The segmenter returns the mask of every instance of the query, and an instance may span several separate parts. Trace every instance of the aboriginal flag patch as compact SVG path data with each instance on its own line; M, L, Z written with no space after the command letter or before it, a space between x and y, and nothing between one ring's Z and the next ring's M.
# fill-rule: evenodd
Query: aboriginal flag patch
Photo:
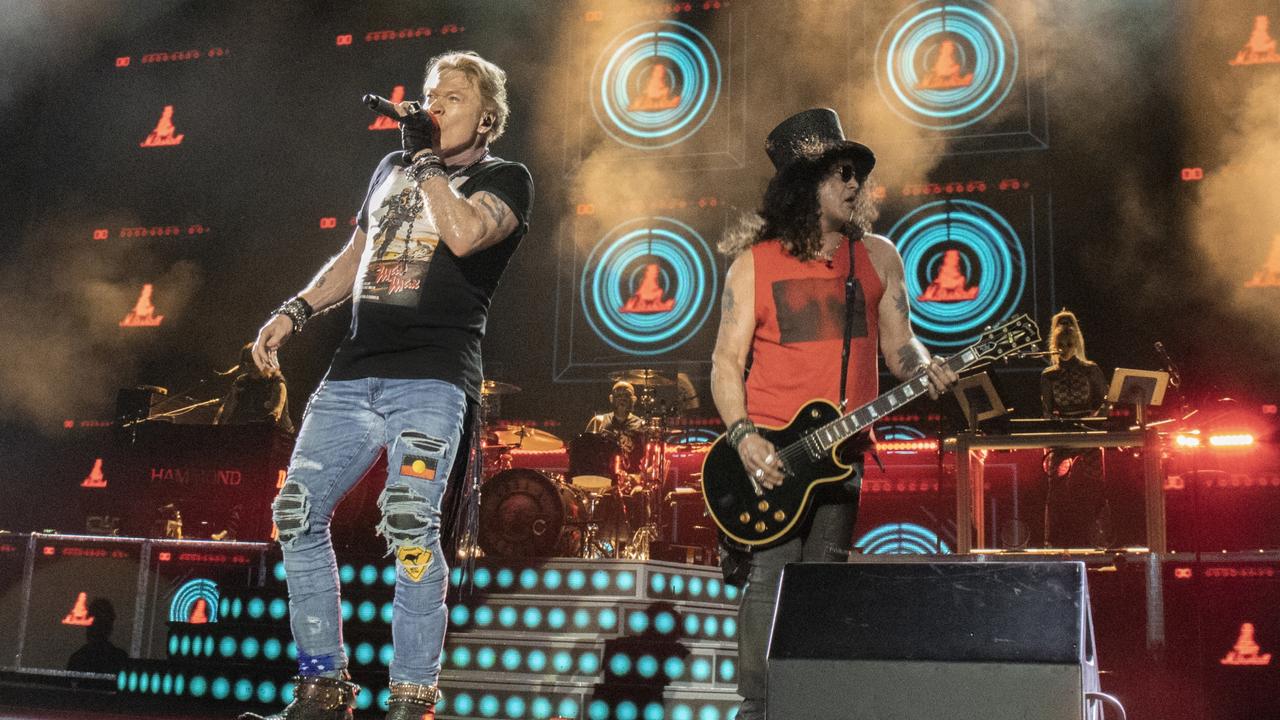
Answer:
M436 476L437 464L437 459L430 457L407 455L403 458L400 470L401 476L418 478L425 480L434 480Z

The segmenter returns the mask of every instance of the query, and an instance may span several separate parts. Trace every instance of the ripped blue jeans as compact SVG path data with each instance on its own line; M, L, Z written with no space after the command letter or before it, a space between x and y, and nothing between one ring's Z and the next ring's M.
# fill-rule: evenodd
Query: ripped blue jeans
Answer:
M448 569L440 548L441 504L461 436L467 401L461 388L440 380L367 378L356 380L324 380L308 404L283 486L273 504L273 518L277 527L287 575L291 629L297 646L300 674L337 677L347 665L342 639L338 568L329 531L334 509L386 447L388 464L387 484L378 502L383 515L377 531L385 537L397 567L392 634L395 653L390 668L391 681L436 685L447 620L445 603Z

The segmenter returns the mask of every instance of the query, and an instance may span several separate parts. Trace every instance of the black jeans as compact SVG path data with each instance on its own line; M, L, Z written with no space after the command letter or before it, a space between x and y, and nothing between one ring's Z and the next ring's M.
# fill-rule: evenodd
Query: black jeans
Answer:
M738 720L763 720L766 716L767 684L767 664L766 653L781 574L786 564L796 562L845 562L850 554L858 504L856 493L844 485L824 488L816 492L814 507L803 533L780 546L751 552L749 576L743 590L738 615L738 692L744 699L737 716Z

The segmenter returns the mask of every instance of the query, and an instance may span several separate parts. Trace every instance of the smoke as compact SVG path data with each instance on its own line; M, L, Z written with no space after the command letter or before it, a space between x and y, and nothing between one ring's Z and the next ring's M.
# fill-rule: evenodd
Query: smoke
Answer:
M128 2L124 0L43 0L37 3L26 0L0 0L0 56L0 108L23 99L32 90L43 85L42 79L55 70L74 68L97 49L98 43L103 39L125 37L163 12L181 10L180 3Z
M46 430L85 411L96 413L110 407L116 388L134 383L144 346L163 330L159 327L120 328L119 324L138 301L144 283L153 283L155 312L171 325L184 311L202 280L196 265L189 261L168 262L147 250L146 240L87 240L83 225L70 220L51 219L34 230L0 270L0 345L10 350L0 368L0 414ZM137 224L135 218L118 216L110 219L113 227Z
M1274 267L1280 259L1280 104L1280 75L1253 73L1235 81L1247 83L1242 99L1225 106L1228 111L1204 112L1204 107L1193 110L1198 132L1206 138L1205 147L1222 159L1221 166L1206 168L1205 179L1199 183L1197 201L1190 221L1194 244L1206 261L1207 267L1226 289L1222 300L1259 331L1269 336L1271 347L1280 337L1280 313L1275 312L1274 289L1265 286L1280 279L1280 267ZM1221 61L1222 73L1240 72ZM1260 287L1248 287L1255 278L1263 281Z

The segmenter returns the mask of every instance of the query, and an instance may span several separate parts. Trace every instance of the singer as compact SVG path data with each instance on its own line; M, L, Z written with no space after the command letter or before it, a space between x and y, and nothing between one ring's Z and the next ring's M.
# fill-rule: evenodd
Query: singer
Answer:
M876 212L868 179L876 160L868 146L845 139L837 114L831 109L809 109L785 120L768 135L764 147L775 168L758 214L743 220L721 243L721 250L734 258L726 277L711 376L713 399L745 468L770 488L788 480L775 448L756 431L755 423L785 426L806 402L818 397L857 408L878 396L877 345L893 375L905 380L926 368L933 398L956 382L956 374L928 353L912 331L902 261L892 241L870 232ZM756 720L766 717L766 648L782 566L797 561L845 561L851 549L858 497L856 487L826 485L801 536L777 547L749 552L722 546L722 566L728 582L744 586L738 621L739 692L743 699L737 718Z
M271 720L346 720L352 717L358 688L350 682L342 640L338 572L328 527L336 505L386 448L388 481L378 503L383 515L378 527L396 561L388 720L433 718L447 617L445 608L448 569L440 547L442 498L460 452L467 406L480 402L481 347L490 302L502 273L526 232L533 195L532 179L525 166L489 155L489 146L503 134L509 118L504 70L472 52L455 52L432 58L425 74L423 113L407 103L400 104L402 148L387 155L374 172L351 239L298 295L278 307L260 330L253 348L253 361L264 370L278 368L277 350L313 316L353 296L352 325L336 351L327 374L308 404L284 484L272 506L288 582L290 618L299 664L293 701Z

